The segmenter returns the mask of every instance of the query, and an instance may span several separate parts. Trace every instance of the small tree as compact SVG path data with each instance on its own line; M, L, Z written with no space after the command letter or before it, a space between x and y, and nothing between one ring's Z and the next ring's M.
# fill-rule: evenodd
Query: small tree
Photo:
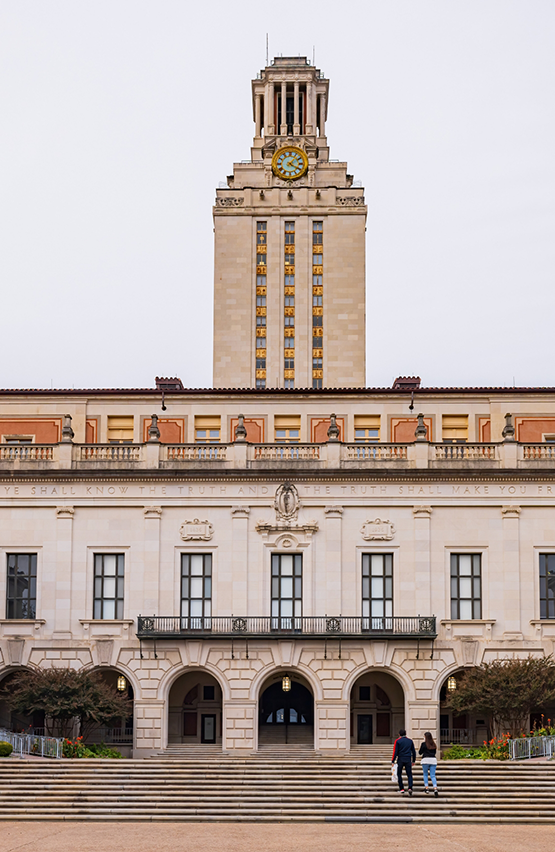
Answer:
M555 698L555 662L551 656L539 658L529 657L525 659L498 660L464 671L456 690L449 695L446 705L458 714L473 713L489 717L493 735L499 737L503 733L508 732L513 736L517 736L528 727L530 713L541 708Z
M72 737L75 719L80 719L80 734L85 740L94 728L104 725L109 725L114 718L125 718L132 713L132 704L126 696L120 694L110 686L96 673L66 669L51 668L23 671L14 678L0 695L16 711L29 715L36 711L43 711L45 715L46 731L47 735L63 737Z

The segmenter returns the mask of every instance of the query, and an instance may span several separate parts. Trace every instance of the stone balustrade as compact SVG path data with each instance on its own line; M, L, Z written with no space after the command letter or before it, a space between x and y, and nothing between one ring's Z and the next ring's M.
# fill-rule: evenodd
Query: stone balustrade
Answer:
M420 469L482 471L495 469L530 470L548 470L555 464L555 444L520 444L516 442L460 444L417 442L410 444L373 443L369 444L331 442L319 444L250 444L243 442L228 444L163 444L156 442L141 444L81 444L66 443L43 445L33 444L0 446L0 470L45 470L68 469L76 470L204 469L213 468L263 470L379 470L416 470Z

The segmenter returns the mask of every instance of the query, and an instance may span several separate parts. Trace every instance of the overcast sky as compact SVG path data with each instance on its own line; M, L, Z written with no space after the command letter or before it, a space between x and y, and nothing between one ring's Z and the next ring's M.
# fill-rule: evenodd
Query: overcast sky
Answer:
M0 387L151 387L156 375L181 377L187 387L210 386L212 378L213 199L215 186L232 172L232 162L248 158L253 132L250 81L265 64L265 32L269 33L270 55L316 55L316 63L330 79L328 135L332 158L348 160L350 173L363 182L368 208L367 251L367 385L388 387L396 375L421 375L424 385L555 385L555 0L350 0L286 3L172 0L0 0L0 297L1 333Z

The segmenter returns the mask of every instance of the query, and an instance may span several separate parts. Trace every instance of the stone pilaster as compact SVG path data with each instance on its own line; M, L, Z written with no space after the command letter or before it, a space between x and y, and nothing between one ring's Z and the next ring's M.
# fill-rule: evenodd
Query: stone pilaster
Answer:
M55 582L56 596L55 619L53 638L60 639L71 639L71 600L72 578L72 550L74 507L64 505L56 508L56 551Z

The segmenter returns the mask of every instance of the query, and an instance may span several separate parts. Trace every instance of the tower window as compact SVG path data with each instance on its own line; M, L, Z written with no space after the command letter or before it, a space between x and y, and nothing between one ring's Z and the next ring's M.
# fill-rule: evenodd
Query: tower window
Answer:
M284 361L284 369L294 369L294 359L292 358L285 358Z

